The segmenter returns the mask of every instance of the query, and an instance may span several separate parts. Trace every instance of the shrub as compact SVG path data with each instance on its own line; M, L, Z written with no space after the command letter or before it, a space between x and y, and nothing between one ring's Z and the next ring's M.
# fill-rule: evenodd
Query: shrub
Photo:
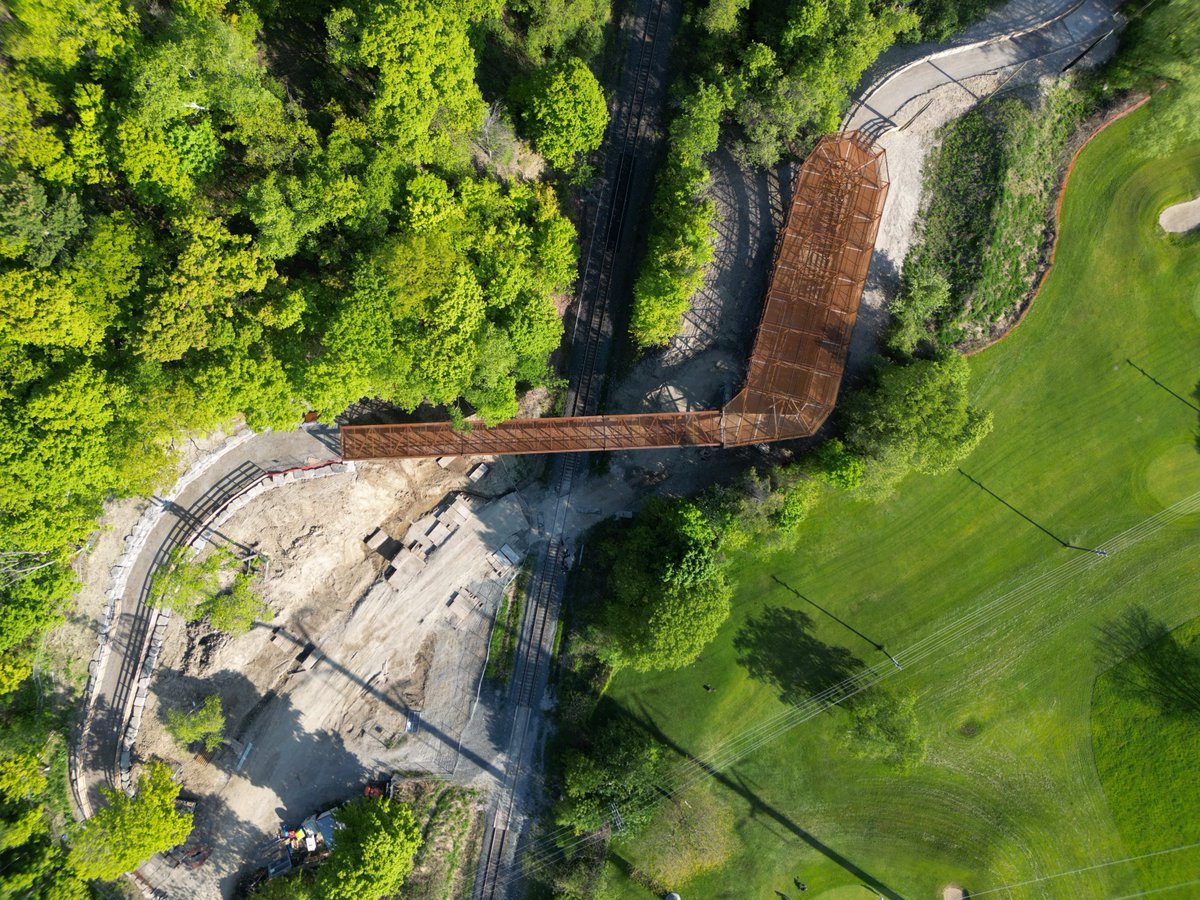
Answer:
M207 697L200 707L187 711L171 709L167 711L167 727L172 736L185 748L196 742L202 742L206 751L211 752L219 746L224 736L225 718L220 697L214 694Z

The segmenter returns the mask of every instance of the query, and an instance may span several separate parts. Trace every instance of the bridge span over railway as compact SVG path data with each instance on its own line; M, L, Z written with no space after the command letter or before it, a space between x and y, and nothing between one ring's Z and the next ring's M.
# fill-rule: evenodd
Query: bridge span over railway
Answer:
M657 449L680 446L736 446L814 435L834 407L889 185L884 152L859 130L823 137L798 170L791 206L777 244L763 310L742 391L720 410L620 415L600 415L512 420L490 428L476 422L470 429L455 431L449 422L346 426L341 429L344 458L354 460L409 457L542 453L628 449Z

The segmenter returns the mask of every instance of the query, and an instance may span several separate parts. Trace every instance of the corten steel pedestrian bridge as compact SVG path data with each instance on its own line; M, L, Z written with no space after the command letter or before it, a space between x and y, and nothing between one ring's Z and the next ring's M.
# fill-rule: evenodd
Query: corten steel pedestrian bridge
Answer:
M884 151L858 130L823 137L798 170L791 207L776 247L762 318L757 331L744 389L720 410L510 420L491 428L475 422L470 429L455 431L449 422L390 425L342 426L343 458L354 460L385 458L509 454L665 448L683 446L736 446L814 435L834 408L859 305L889 185Z

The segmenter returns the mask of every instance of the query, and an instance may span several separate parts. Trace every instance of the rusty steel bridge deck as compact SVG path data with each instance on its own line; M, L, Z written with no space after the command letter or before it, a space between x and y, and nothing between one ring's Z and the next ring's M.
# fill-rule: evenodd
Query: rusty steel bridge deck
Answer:
M774 263L743 389L721 410L511 420L491 428L475 422L466 430L455 431L449 422L390 425L346 425L341 428L344 458L353 460L406 457L510 454L704 446L737 446L813 435L833 411L889 185L884 152L860 131L824 136L798 170L791 206L776 246Z

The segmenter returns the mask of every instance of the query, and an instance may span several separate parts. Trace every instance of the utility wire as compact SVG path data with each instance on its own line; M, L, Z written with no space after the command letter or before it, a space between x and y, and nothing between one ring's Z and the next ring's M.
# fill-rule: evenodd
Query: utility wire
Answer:
M1130 857L1112 860L1067 871L1015 883L1007 884L979 891L971 890L971 897L982 896L1000 891L1013 889L1056 879L1107 868L1116 865L1125 864L1193 849L1200 848L1200 842L1195 842L1190 844L1177 846ZM1143 896L1146 892L1125 896L1132 897ZM1192 884L1197 882L1188 882Z
M817 716L831 705L843 702L895 673L893 666L881 662L860 672L792 707L710 748L703 759L693 757L676 767L684 772L678 784L665 792L670 798L726 768L795 727ZM1081 555L1035 577L943 627L896 655L908 667L962 641L968 633L978 631L1036 595L1056 587L1086 569L1102 564L1100 558ZM1200 491L1143 520L1102 544L1113 554L1129 549L1179 518L1200 510ZM562 851L575 849L598 839L596 834L580 836L560 847L556 841L570 835L573 829L563 826L536 838L542 848L525 854L523 871L534 871L546 865ZM656 800L633 807L637 811L647 811L661 801ZM523 874L519 870L500 880L499 884L506 884Z

